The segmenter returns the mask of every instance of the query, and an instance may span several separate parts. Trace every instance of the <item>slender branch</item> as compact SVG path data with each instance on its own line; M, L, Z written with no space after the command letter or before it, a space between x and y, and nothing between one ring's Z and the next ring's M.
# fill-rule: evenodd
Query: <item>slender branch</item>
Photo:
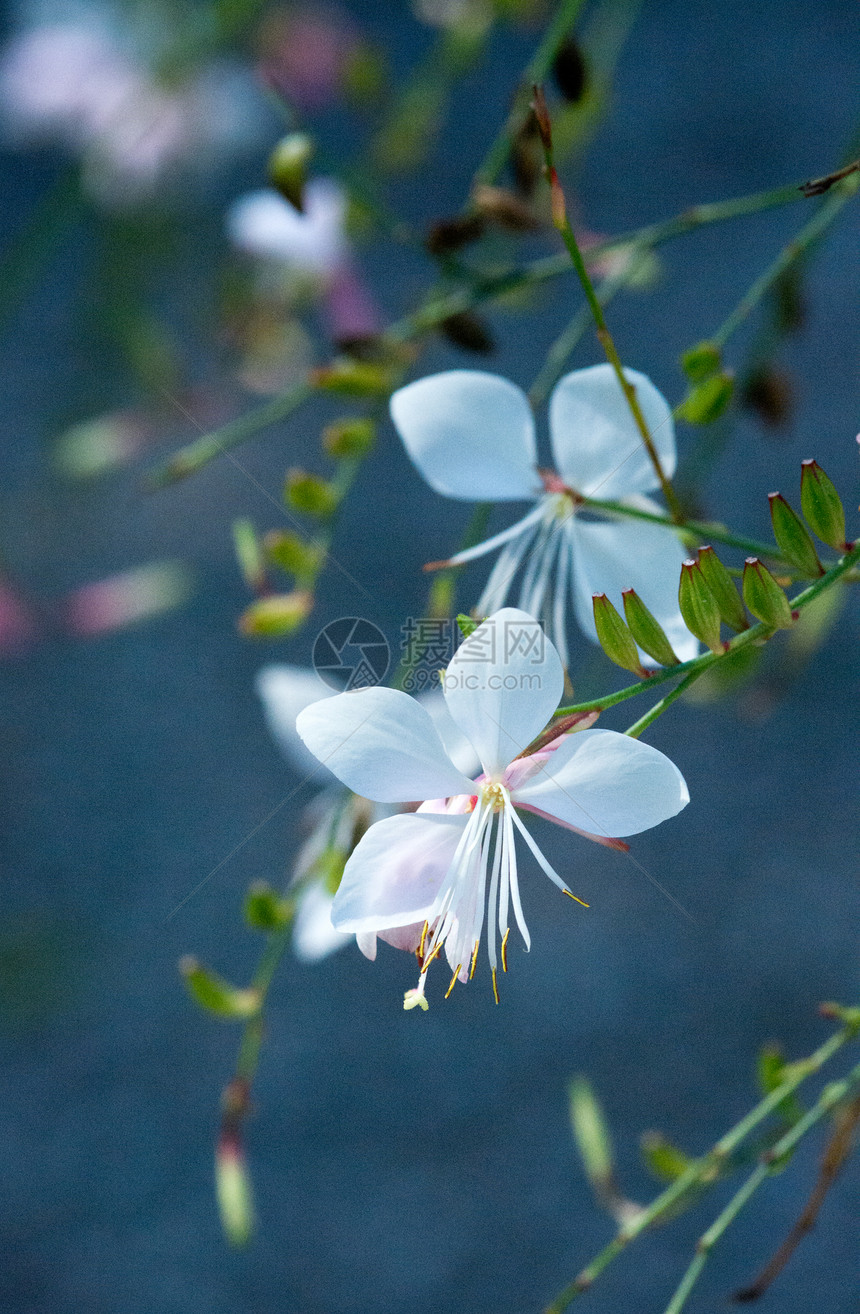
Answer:
M717 348L722 348L734 333L788 268L819 239L860 187L860 177L853 173L841 182L808 222L800 230L792 241L785 246L774 260L753 283L734 309L710 339Z
M614 693L582 703L559 708L555 716L565 716L581 712L607 709L671 679L683 677L692 672L700 673L722 659L725 653L710 653L672 667L662 668L649 677ZM860 542L823 576L791 600L792 610L801 611L831 585L848 574L860 559ZM724 652L730 653L748 645L772 637L774 630L762 621L730 639Z
M628 380L586 266L577 240L567 215L563 191L555 167L549 116L542 90L538 85L534 87L534 107L541 133L548 176L552 192L552 211L553 223L565 244L585 295L594 320L598 339L615 374L661 486L665 498L675 520L680 521L684 516L671 483L663 468L634 387Z
M513 138L522 125L525 115L528 111L532 85L543 81L550 69L560 46L572 29L583 5L583 0L561 0L555 16L525 69L515 96L513 106L504 124L491 145L474 178L476 184L490 184L495 180L507 161Z
M857 1024L849 1021L841 1030L835 1033L805 1060L792 1065L784 1080L767 1095L706 1154L694 1162L649 1205L643 1208L641 1214L628 1221L590 1263L566 1286L546 1309L545 1314L562 1314L576 1298L589 1288L606 1267L639 1235L670 1212L689 1195L718 1177L722 1166L742 1141L778 1108L780 1104L808 1078L820 1070L844 1044L857 1036ZM784 1155L785 1136L774 1148Z
M769 1150L762 1155L761 1161L708 1230L700 1237L696 1247L696 1252L664 1314L680 1314L714 1247L750 1199L811 1129L843 1101L854 1093L860 1082L860 1064L841 1081L831 1083L824 1089L815 1105Z
M738 1302L750 1302L760 1298L783 1269L804 1237L814 1226L823 1203L851 1152L860 1118L860 1098L854 1098L842 1112L825 1148L818 1177L804 1209L784 1241L750 1286L735 1293L733 1299Z
M586 497L582 500L584 506L626 517L668 526L697 535L703 540L719 542L738 549L746 553L782 562L784 558L776 545L736 534L715 523L684 519L680 523L665 514L647 511L616 501Z
M687 691L704 672L704 667L689 672L676 687L656 703L652 708L629 727L624 733L629 737L638 738L673 703Z

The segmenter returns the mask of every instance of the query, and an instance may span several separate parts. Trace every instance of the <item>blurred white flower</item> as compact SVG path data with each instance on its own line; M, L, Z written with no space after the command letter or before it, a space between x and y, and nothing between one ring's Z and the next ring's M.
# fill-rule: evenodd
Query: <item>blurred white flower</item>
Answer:
M304 213L300 212L273 189L262 189L242 197L231 206L227 216L228 233L236 248L256 258L286 266L295 272L329 280L346 261L349 249L345 233L347 198L338 184L333 179L317 178L310 181L304 189Z

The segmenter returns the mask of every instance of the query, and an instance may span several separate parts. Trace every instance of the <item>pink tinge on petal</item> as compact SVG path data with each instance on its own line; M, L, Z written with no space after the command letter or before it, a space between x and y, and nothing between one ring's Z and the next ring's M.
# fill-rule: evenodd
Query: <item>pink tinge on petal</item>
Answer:
M477 802L477 795L458 795L448 798L433 799L422 802L415 810L420 813L453 814L464 814L472 812ZM482 775L475 783L480 783L487 778Z
M377 932L377 938L397 949L412 953L416 952L419 948L424 931L424 922L407 926L394 928Z
M334 341L345 343L358 339L370 338L379 332L381 327L381 318L369 291L352 265L345 263L335 272L326 291L325 304L331 335Z
M73 634L83 637L109 632L147 619L179 605L187 597L188 583L184 570L170 563L162 563L124 572L87 585L68 595L63 604L65 627Z
M37 626L34 615L27 603L0 577L0 656L17 655L29 648L37 637Z
M628 852L631 846L624 841L611 837L598 835L579 828L535 806L518 800L514 801L518 809L528 811L540 817L596 843L617 851Z

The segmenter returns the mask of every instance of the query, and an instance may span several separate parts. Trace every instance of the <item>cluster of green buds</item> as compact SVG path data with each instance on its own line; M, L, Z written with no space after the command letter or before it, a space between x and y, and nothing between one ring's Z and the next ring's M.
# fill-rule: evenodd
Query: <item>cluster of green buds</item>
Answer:
M598 639L606 655L617 665L643 678L649 673L642 665L638 652L640 648L660 664L666 666L676 665L679 661L663 629L633 588L622 591L624 618L616 609L605 593L593 595L593 610Z
M681 365L690 385L687 395L678 407L676 414L691 424L706 425L713 422L723 414L731 402L734 394L735 384L733 375L723 367L721 352L714 342L702 341L689 349L681 356Z
M309 538L296 531L272 530L260 538L250 521L243 519L234 523L234 540L237 556L246 584L257 595L239 619L239 629L246 636L260 638L282 638L297 632L313 609L315 584L327 558L331 523L338 509L357 463L372 451L376 436L376 421L368 416L347 415L327 425L321 436L322 449L337 467L331 479L296 467L287 471L283 499L292 520L297 512L315 523L315 531ZM293 587L284 593L270 585L270 573L275 570L291 577Z

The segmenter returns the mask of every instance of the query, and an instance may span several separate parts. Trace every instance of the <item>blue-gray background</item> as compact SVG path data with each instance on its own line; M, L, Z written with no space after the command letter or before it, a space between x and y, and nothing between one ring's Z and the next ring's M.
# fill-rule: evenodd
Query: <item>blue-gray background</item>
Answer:
M749 1107L756 1050L775 1035L796 1055L823 1039L818 1000L857 1000L857 604L790 694L763 723L722 708L675 708L649 735L686 773L693 802L680 818L635 840L634 855L691 913L684 918L632 863L544 827L541 844L593 907L578 911L530 868L524 894L535 948L514 956L499 1009L482 979L420 1016L399 1007L414 969L391 950L370 966L351 948L314 968L288 963L275 984L249 1139L262 1229L246 1253L225 1250L212 1201L211 1150L220 1090L235 1058L236 1032L194 1011L179 984L175 962L188 950L240 980L251 972L258 947L238 919L243 892L252 878L281 879L296 841L298 807L291 804L258 831L176 915L170 912L297 784L267 736L252 689L255 671L272 656L307 662L317 620L295 644L260 648L236 636L233 619L246 602L227 531L237 514L274 525L275 511L227 461L156 497L140 493L139 470L77 492L55 480L44 459L45 441L63 421L123 397L75 331L77 303L89 293L87 227L76 229L7 334L2 360L5 475L0 492L5 562L25 588L44 598L158 555L192 562L199 586L189 607L147 627L85 643L53 639L3 669L2 1084L4 1311L152 1314L486 1310L507 1314L537 1309L612 1233L586 1190L567 1132L566 1083L573 1071L589 1073L607 1106L625 1189L639 1199L655 1189L638 1164L637 1136L653 1125L699 1152ZM613 108L592 149L578 188L589 226L613 233L685 207L815 175L833 167L858 120L858 16L854 0L731 2L704 12L678 0L647 3L620 64ZM763 535L768 490L796 491L800 459L814 454L856 503L860 383L857 211L849 207L811 269L806 327L786 356L797 380L798 407L790 430L775 441L745 418L708 489L710 510ZM321 592L318 622L358 612L380 623L394 644L401 619L421 605L420 563L452 549L468 513L422 486L387 428L339 528L335 552L373 598L371 603L334 570ZM687 238L663 250L667 277L655 294L616 303L611 316L624 359L679 397L678 351L712 330L806 215L802 204ZM431 167L393 196L416 219L457 207L530 49L526 37L505 34L456 96L454 120ZM858 1310L858 1165L851 1164L768 1306L787 1314ZM714 1257L689 1308L713 1311L759 1267L793 1222L815 1170L812 1148L766 1188ZM614 1314L661 1310L717 1202L639 1243L593 1289L582 1308ZM541 325L495 314L500 347L493 366L527 387L572 303L569 281L548 295ZM314 462L321 413L309 412L245 448L247 469L276 495L287 464ZM430 276L422 259L380 244L362 253L363 266L389 316L408 308ZM427 39L400 5L353 6L404 69ZM42 155L8 157L4 194L19 223L57 165ZM471 360L438 346L421 363L428 370ZM594 345L582 346L577 363L597 360ZM254 182L263 155L233 189Z

